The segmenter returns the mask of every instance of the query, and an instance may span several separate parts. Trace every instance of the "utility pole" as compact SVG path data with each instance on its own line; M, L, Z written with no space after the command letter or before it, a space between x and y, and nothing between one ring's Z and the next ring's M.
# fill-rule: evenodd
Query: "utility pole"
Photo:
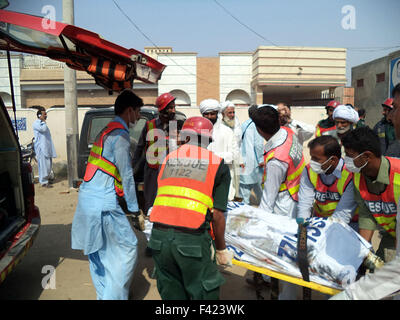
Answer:
M69 188L74 188L74 181L77 180L78 147L79 135L77 101L76 75L76 71L66 66L64 68L64 93L65 117L66 137L67 159L68 178ZM63 23L74 25L74 0L63 0Z

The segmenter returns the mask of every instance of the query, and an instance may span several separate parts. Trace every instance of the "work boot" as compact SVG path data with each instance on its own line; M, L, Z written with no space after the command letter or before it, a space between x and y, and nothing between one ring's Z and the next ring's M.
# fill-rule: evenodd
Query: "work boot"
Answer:
M261 276L261 275L255 272L254 273L253 278L246 278L246 283L255 288L257 288L261 286L265 286L263 287L269 288L271 284L270 283L265 281Z

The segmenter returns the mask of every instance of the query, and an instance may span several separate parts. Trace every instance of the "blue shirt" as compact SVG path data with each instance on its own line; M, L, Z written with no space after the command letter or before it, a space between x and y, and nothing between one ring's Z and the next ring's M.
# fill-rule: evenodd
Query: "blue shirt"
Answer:
M33 123L34 139L34 148L37 156L43 156L47 158L56 158L56 151L52 140L50 131L45 121L38 119Z
M78 203L72 225L72 248L84 250L84 254L89 254L97 251L101 248L103 243L102 232L102 212L110 211L114 211L124 215L125 214L120 207L118 203L114 186L114 178L98 169L90 181L81 183L79 191ZM130 151L130 140L128 128L123 119L118 116L113 120L122 124L126 130L117 129L108 134L104 140L103 151L103 156L111 162L115 164L120 174L124 191L124 196L129 211L135 212L139 210L137 200Z
M243 133L242 134L243 137L241 147L241 152L243 160L245 167L243 171L240 176L240 184L254 184L259 183L261 184L263 169L258 166L261 162L263 164L264 143L264 139L257 131L256 127L254 123L251 119L249 119L243 123L241 127Z

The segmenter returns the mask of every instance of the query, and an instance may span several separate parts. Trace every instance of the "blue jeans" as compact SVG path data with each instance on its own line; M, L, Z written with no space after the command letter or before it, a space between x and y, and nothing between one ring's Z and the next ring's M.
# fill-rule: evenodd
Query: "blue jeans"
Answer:
M137 260L137 239L126 216L116 211L107 211L102 213L103 247L97 251L88 255L90 268L91 277L96 290L98 300L128 300L130 287Z

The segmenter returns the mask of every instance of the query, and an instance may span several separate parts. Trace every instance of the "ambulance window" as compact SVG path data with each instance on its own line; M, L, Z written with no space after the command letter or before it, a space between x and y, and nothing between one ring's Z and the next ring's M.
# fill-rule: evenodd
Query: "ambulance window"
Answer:
M136 143L138 143L140 136L147 120L144 118L140 118L136 123L134 127L129 129L131 139Z
M90 144L94 143L98 134L109 122L113 120L113 117L96 117L98 118L93 118L91 122L88 134L88 144Z

